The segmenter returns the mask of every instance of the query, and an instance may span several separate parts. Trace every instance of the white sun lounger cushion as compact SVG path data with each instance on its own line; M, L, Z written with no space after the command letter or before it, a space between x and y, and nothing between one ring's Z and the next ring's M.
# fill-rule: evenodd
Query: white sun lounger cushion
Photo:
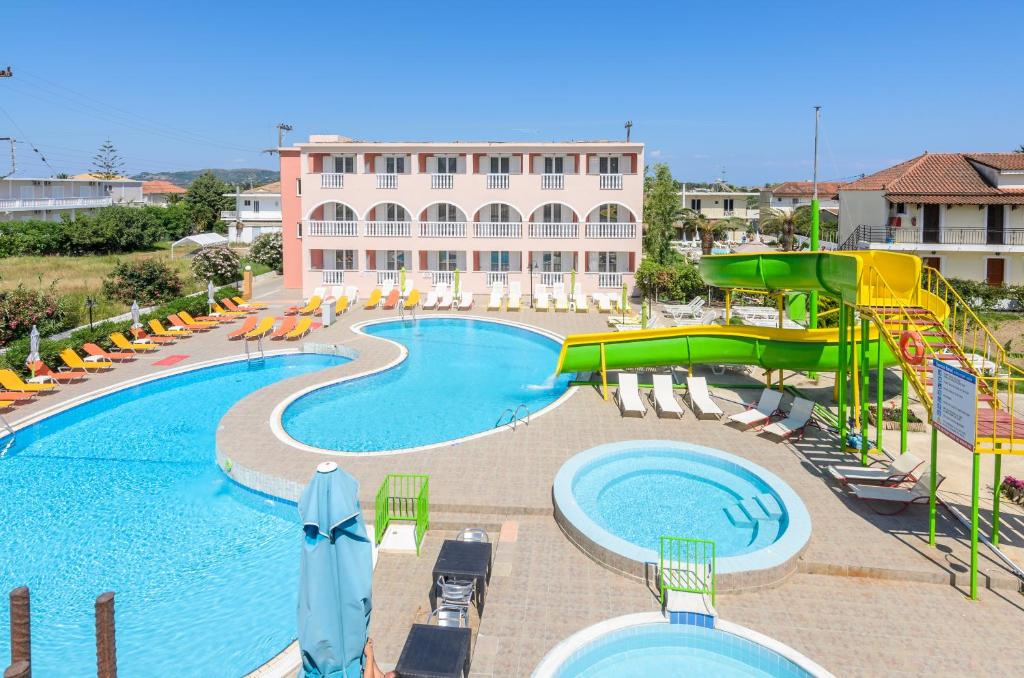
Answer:
M729 420L749 426L764 421L777 411L782 397L780 392L768 389L764 389L755 408L729 416Z
M720 408L712 399L708 390L706 378L702 377L688 377L687 380L688 391L691 407L702 416L707 415L722 416L724 413Z

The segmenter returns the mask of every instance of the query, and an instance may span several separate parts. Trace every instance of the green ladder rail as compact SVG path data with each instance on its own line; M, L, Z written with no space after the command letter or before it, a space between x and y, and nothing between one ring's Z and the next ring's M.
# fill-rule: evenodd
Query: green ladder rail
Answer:
M659 547L659 587L662 606L666 604L668 592L673 591L710 595L713 606L715 603L716 589L715 585L716 571L715 542L708 540L666 536L661 536Z
M375 501L375 544L380 544L390 522L397 520L414 522L416 547L418 556L424 534L429 528L429 476L421 474L387 474L376 494Z

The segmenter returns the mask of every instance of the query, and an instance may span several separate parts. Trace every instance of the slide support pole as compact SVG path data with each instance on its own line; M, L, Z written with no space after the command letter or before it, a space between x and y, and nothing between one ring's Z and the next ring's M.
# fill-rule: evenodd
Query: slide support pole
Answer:
M994 463L994 476L993 485L994 489L993 498L992 526L991 541L993 546L998 547L999 543L1000 516L999 507L1001 495L1001 485L1002 481L1001 474L1001 463L1002 455L996 453Z
M885 370L882 362L883 356L883 343L880 330L877 345L876 370L877 389L876 400L876 448L881 452L883 448L883 411Z
M859 371L862 367L860 358L856 322L856 317L853 309L851 307L850 312L849 324L851 336L851 345L852 367L850 378L852 385L851 413L854 420L854 429L860 429L860 409L859 405L861 396Z
M867 465L869 448L868 441L868 399L869 377L869 348L868 339L869 322L866 317L861 317L861 339L860 343L861 353L861 394L860 405L861 409L860 416L860 432L862 437L861 446L861 465Z
M606 402L608 399L608 388L606 364L605 346L603 342L600 345L601 372L603 391L603 398Z
M977 583L978 575L978 544L979 522L979 498L980 476L980 455L974 451L972 469L972 496L971 521L970 596L973 601L978 599Z
M908 405L908 381L904 367L901 371L901 389L900 448L900 454L905 454L907 450Z
M846 324L846 309L845 304L840 298L839 319L839 338L836 382L840 449L845 449L847 423L846 400L847 390L846 386L847 370L846 362L848 346Z
M936 476L937 471L936 467L937 463L937 430L933 424L931 430L930 465L930 485L929 508L929 545L934 547L936 543L935 539L936 527L936 493L937 489Z
M727 327L730 323L731 319L731 301L732 289L725 289L725 312L724 323Z

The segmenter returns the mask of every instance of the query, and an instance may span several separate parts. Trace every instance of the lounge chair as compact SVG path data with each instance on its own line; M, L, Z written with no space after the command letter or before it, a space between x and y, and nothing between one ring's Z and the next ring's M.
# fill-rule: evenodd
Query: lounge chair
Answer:
M377 308L380 302L382 294L380 289L374 289L370 294L364 307L365 310L371 310Z
M678 320L689 317L690 318L696 317L701 311L706 301L704 297L699 296L693 298L688 304L674 305L666 304L664 307L665 313L672 316L674 320Z
M242 297L236 296L231 299L241 308L246 309L262 310L267 308L268 304L261 302L251 301L253 300L245 301Z
M650 401L659 417L675 416L677 418L683 418L684 411L676 400L674 393L672 376L668 374L653 374L653 387L648 395Z
M115 365L112 361L100 359L93 359L83 360L72 348L68 348L61 351L60 356L65 365L72 369L90 372L99 371L110 369Z
M184 338L188 337L192 335L192 330L182 326L177 326L173 325L169 328L165 328L160 321L156 319L149 320L149 325L154 335L159 337Z
M181 318L179 314L171 314L166 318L173 328L180 328L183 330L188 330L191 332L203 332L211 330L213 326L209 324L198 324L188 323Z
M51 382L43 383L27 383L20 378L13 370L3 368L0 372L0 387L6 390L17 392L36 392L34 393L53 391L57 385Z
M699 419L708 415L712 418L720 418L724 413L718 405L711 398L707 385L706 378L702 377L687 377L687 381L688 395L691 407Z
M27 365L35 376L26 381L29 383L42 383L48 381L53 381L59 383L72 383L84 380L89 376L87 372L80 370L72 370L54 371L49 368L42 360ZM0 394L0 398L5 397Z
M294 329L299 319L299 316L290 315L283 318L281 323L270 335L270 339L273 340L283 339L288 333Z
M223 318L234 319L247 315L246 312L239 310L235 311L229 310L215 302L216 303L211 304L211 311L210 316L217 318L219 320Z
M155 350L159 347L156 343L143 340L139 340L129 341L121 332L115 332L108 336L116 347L124 351L128 351L136 353Z
M612 309L610 296L602 293L595 293L590 295L597 305L598 311L600 313L610 313Z
M550 308L550 299L547 291L544 286L540 286L538 289L534 299L534 309L538 311L548 311Z
M312 318L308 317L303 317L299 319L294 328L285 334L285 340L291 340L298 339L308 334L312 326Z
M519 281L512 281L509 285L508 297L506 303L506 310L509 311L515 310L516 311L521 310L522 299L521 284Z
M134 327L130 330L134 339L161 345L173 344L177 341L177 337L167 336L158 336L152 335L146 332L140 327Z
M563 312L568 311L569 306L568 302L568 298L565 291L564 285L556 285L554 288L554 307L556 312Z
M639 392L638 379L636 373L621 372L618 377L618 386L615 392L615 399L623 416L643 417L647 413Z
M86 343L81 347L88 355L85 360L96 359L107 360L117 362L126 362L135 360L137 356L134 352L107 352L99 346L93 343Z
M421 306L424 309L432 309L436 308L439 300L439 290L443 287L439 285L428 292L426 297Z
M442 605L428 613L426 623L430 624L436 620L436 625L440 627L461 628L469 628L468 615L468 607L457 606L453 605Z
M494 282L491 287L490 295L487 307L487 310L497 311L501 309L503 293L503 285L499 282Z
M729 421L738 423L747 427L756 426L765 422L777 413L782 396L781 392L770 389L764 389L757 404L748 406L746 411L729 416Z
M253 314L258 312L258 309L254 307L243 307L236 304L232 299L226 297L221 299L221 305L230 312L234 312L248 314Z
M273 316L267 316L260 319L256 327L244 335L245 340L253 340L262 338L272 331L276 322L276 318Z
M37 391L16 391L0 390L0 400L6 401L15 405L26 404L30 402L36 398L39 392Z
M932 472L930 469L923 473L913 486L908 488L853 484L849 485L850 489L855 497L867 502L872 511L884 515L894 515L900 513L913 504L925 503L929 501ZM940 486L944 480L944 476L935 473L936 487ZM879 506L895 506L895 510L879 510Z
M392 310L396 308L400 299L400 292L397 288L393 288L390 292L381 306L382 309L387 310Z
M436 307L439 310L449 310L452 308L453 300L453 293L452 289L446 287Z
M812 423L812 417L815 403L802 398L796 397L791 406L789 414L782 420L768 425L763 428L763 432L775 435L782 439L788 439L794 435L798 438L802 438L805 428Z
M336 300L335 314L340 315L347 311L350 306L351 302L349 296L343 295Z
M322 295L318 295L314 294L305 305L289 307L285 312L286 315L298 314L299 315L311 315L319 310L323 299Z
M350 306L354 306L358 301L358 297L359 291L357 286L351 285L345 287L344 295L348 297Z
M404 303L404 307L407 311L415 308L419 302L420 298L419 290L414 288L408 295Z
M575 307L575 311L583 313L588 312L589 308L587 297L587 295L582 292L582 287L580 283L576 283L574 288L572 297Z
M884 485L893 485L900 484L909 480L916 480L915 472L925 463L911 453L905 453L895 458L886 468L876 468L857 465L834 465L827 467L828 472L831 477L842 484L855 483L872 483Z
M251 316L246 318L242 325L227 335L229 340L233 340L241 338L246 334L254 329L259 321L259 318L255 316Z
M193 317L185 311L179 311L177 315L182 320L189 326L197 326L204 327L211 329L218 326L218 325L225 320L219 320L215 318L204 316L197 318Z
M467 310L472 307L474 298L472 293L465 289L460 290L460 298L458 304L458 310Z

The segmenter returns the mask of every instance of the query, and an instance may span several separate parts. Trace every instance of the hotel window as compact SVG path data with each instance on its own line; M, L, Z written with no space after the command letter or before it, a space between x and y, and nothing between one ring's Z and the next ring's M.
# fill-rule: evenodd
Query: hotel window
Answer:
M406 266L405 255L405 251L399 251L389 250L385 252L386 270L398 270Z
M600 174L619 174L619 157L615 156L608 157L608 156L599 157L599 170Z
M296 179L296 195L301 197L302 193L302 188L301 179L299 178L300 179Z
M248 207L252 206L251 205L251 200L244 200L243 202L243 206Z
M542 255L541 270L545 272L560 272L562 269L561 263L562 259L562 252L544 252Z
M490 271L504 271L506 272L510 270L510 255L509 251L491 251L490 256Z
M346 156L334 156L334 173L354 173L354 157L350 155Z
M598 272L602 273L617 272L617 252L598 252Z
M696 212L701 212L701 199L690 199L690 209Z
M895 214L906 214L905 207L905 203L896 203L894 206Z
M726 211L734 211L734 199L723 199L723 209Z
M387 174L404 174L405 170L405 156L387 156L385 159L385 169Z
M335 203L334 208L335 220L340 221L357 221L354 210L350 207L346 205Z
M406 213L404 208L394 203L388 203L386 206L386 221L407 221Z
M550 204L550 203L543 206L543 223L562 223L562 206L559 204Z
M544 158L544 174L563 174L564 160L562 157L553 157L549 156Z
M510 212L508 204L492 203L490 206L490 222L508 223L510 220Z
M454 204L441 203L436 206L437 216L437 221L442 222L453 222L457 221L457 209Z
M510 170L510 157L498 157L492 156L490 159L490 174L508 174Z
M452 174L456 173L457 165L457 158L453 156L436 156L436 172L440 174Z
M618 223L618 205L612 204L605 204L599 210L599 223Z
M357 260L357 251L349 249L350 250L335 250L335 270L347 270L349 271L358 269Z
M458 267L458 252L454 251L438 251L438 271L455 271Z

